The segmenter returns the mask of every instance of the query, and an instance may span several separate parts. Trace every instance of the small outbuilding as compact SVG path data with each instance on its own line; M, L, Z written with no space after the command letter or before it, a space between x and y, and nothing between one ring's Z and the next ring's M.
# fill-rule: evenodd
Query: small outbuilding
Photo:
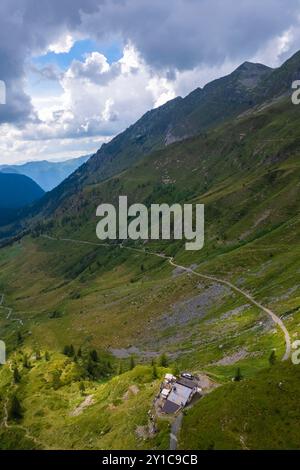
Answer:
M189 404L196 393L200 393L199 385L196 378L190 374L184 373L178 379L171 374L166 374L164 384L160 395L164 402L162 406L162 412L168 414L173 414L175 413Z

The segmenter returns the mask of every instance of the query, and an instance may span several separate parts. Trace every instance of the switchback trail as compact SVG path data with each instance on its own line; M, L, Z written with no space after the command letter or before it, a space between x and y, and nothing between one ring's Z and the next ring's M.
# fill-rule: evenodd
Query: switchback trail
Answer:
M199 273L193 269L184 267L174 263L173 259L169 257L169 261L172 266L176 267L191 273L205 279L213 281L217 283L225 285L229 287L233 290L247 298L251 303L269 315L273 321L273 322L277 324L284 334L286 346L286 350L284 355L282 359L284 361L289 359L291 352L291 339L288 331L282 320L272 311L269 308L265 307L260 303L255 300L253 296L236 286L230 282L216 277Z
M207 280L228 286L232 290L245 297L249 301L269 316L272 320L281 330L284 335L286 347L285 353L282 359L284 361L289 359L291 352L291 339L288 331L282 320L271 310L255 300L253 296L247 292L241 289L229 281L213 276L200 273L191 268L180 265L174 262L174 258L166 255L162 253L158 253L130 247L128 247L121 245L116 245L120 248L139 253L158 257L167 260L172 267L178 268L186 272ZM86 244L96 246L112 247L112 245L108 243L101 243L85 241L67 238L57 238L46 235L41 236L45 238L56 241L63 241L73 243Z

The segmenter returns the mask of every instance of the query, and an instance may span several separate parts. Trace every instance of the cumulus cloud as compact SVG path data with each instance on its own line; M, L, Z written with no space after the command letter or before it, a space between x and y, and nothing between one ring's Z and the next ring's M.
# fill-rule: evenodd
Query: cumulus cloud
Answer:
M183 95L213 79L230 72L243 61L252 59L276 67L298 48L300 36L300 0L212 0L2 0L0 4L0 79L5 81L7 89L7 105L0 108L0 156L7 155L6 143L13 139L20 139L11 146L11 154L19 155L30 150L33 158L42 151L49 152L54 146L44 143L52 140L63 148L65 142L76 139L89 147L98 144L124 129L150 108L160 105L178 95ZM124 45L124 53L120 60L109 61L105 54L95 51L73 61L66 70L61 70L50 63L38 68L30 63L31 58L51 51L55 54L68 53L79 38L91 38L101 44L115 41ZM58 83L61 92L52 96L37 96L25 87L28 71L37 75L39 81Z
M73 61L71 68L68 71L65 77L66 80L86 79L89 82L93 82L99 85L104 85L120 75L122 69L121 67L121 63L117 62L110 66L108 62L106 57L102 54L98 52L94 52L89 54L84 62L77 60Z
M146 110L165 102L175 96L172 83L158 76L154 76L151 70L132 45L128 45L124 49L122 57L117 61L109 64L105 56L97 52L89 53L83 61L74 60L67 71L60 76L60 83L64 93L52 104L47 101L35 104L39 108L40 123L27 126L22 135L24 139L30 140L57 138L75 138L98 135L107 136L113 136L131 124L143 114Z
M32 119L33 110L31 105L30 98L24 91L25 61L33 55L48 50L50 45L58 47L57 38L61 38L70 30L75 30L81 25L81 13L91 14L97 10L101 2L100 0L14 0L1 0L0 5L0 79L6 82L8 102L7 106L0 110L0 123L15 122L19 125Z
M31 113L28 99L23 92L22 79L24 75L24 61L31 55L40 51L68 52L73 44L75 35L92 35L100 39L119 36L125 44L132 43L148 64L159 69L191 70L196 67L214 66L227 60L233 62L254 56L262 49L263 45L283 35L292 28L294 37L297 38L299 29L299 0L244 0L239 2L232 0L141 0L2 0L0 6L0 77L7 82L7 87L12 88L9 81L14 80L14 86L20 87L13 100L16 105L15 113L10 109L8 120L20 120ZM6 120L2 111L0 122Z
M39 68L32 64L30 64L29 69L32 73L38 75L41 81L42 80L58 81L59 80L61 76L61 72L58 67L53 64L49 64L43 67Z
M147 62L157 68L174 68L180 70L191 69L200 65L204 66L220 64L227 60L235 61L242 58L254 56L264 43L282 34L292 26L298 26L299 0L243 0L239 2L235 0L174 0L170 1L152 0L120 0L103 2L100 6L98 13L91 15L83 15L83 26L100 38L113 31L119 33L126 41L130 40L141 53Z

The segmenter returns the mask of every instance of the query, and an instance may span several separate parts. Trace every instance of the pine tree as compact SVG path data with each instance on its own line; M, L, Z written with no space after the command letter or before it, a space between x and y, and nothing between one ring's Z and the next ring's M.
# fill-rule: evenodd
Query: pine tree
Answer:
M275 350L272 350L272 351L269 357L269 362L270 366L273 366L276 362L277 358L276 355Z
M63 349L63 354L69 357L74 357L75 353L75 350L73 345L72 344L70 345L65 345Z
M86 367L86 369L90 377L95 378L96 369L95 364L95 362L89 357Z
M45 354L45 361L47 361L47 363L50 359L50 355L48 351L46 351Z
M11 399L9 411L8 413L9 419L14 420L21 420L23 416L21 405L16 395L13 395Z
M13 375L14 383L17 384L20 382L21 378L19 371L17 367L16 366L13 370Z
M18 332L17 335L17 341L18 345L22 344L23 340L21 332Z
M177 363L176 362L173 368L173 375L178 377L180 375L180 371L179 367Z
M65 345L63 349L63 354L67 356L70 356L70 346L66 345Z
M235 382L240 382L243 378L242 374L241 373L241 369L239 368L237 368L234 379Z
M98 354L96 350L91 350L90 353L90 358L93 360L91 361L98 362L99 360Z
M118 375L124 374L123 373L123 365L121 361L119 362L118 371Z
M81 348L79 348L77 354L78 358L81 358L82 356L82 352Z
M155 381L158 377L157 367L155 363L154 364L152 368L152 377Z
M130 370L133 370L135 367L135 361L133 356L131 356L130 359Z
M80 382L79 387L79 388L81 395L84 395L85 390L85 386L83 382Z
M62 385L60 377L61 376L61 372L58 370L54 370L52 373L53 378L52 379L52 385L54 389L54 390L58 390L61 386Z
M165 368L168 367L168 359L165 353L164 353L160 356L159 363L160 366Z
M27 354L25 354L23 360L23 367L29 369L31 367Z

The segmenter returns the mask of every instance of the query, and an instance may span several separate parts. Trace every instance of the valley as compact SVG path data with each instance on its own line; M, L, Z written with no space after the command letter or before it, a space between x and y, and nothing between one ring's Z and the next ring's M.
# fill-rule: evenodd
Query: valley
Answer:
M149 415L165 374L187 371L208 377L218 386L182 414L181 430L177 429L178 449L264 449L297 448L299 441L299 368L290 362L291 345L300 335L300 212L299 109L292 105L286 86L299 69L299 52L276 71L257 64L244 64L232 74L152 111L101 149L59 186L22 212L18 222L1 227L0 272L0 333L7 346L7 363L0 368L0 448L32 449L169 449L173 421L160 416L155 422L155 433L149 423ZM185 240L121 240L101 242L96 238L96 209L101 203L117 204L120 195L128 195L129 204L205 204L205 245L200 251L185 250Z

